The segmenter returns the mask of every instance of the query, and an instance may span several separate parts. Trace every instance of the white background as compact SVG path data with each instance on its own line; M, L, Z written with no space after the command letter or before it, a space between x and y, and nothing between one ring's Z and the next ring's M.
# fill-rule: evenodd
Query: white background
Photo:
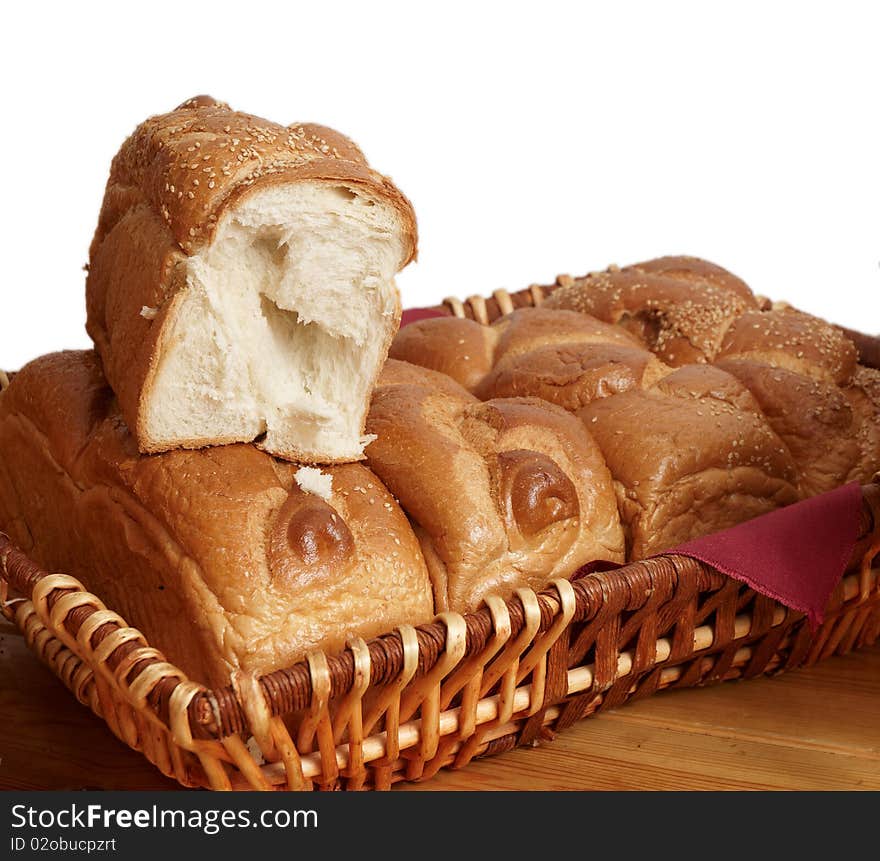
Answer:
M421 258L399 278L405 305L434 304L445 296L512 288L667 253L696 253L734 270L759 292L866 331L880 332L880 30L873 4L551 3L362 3L152 2L61 5L21 3L5 7L0 68L2 79L3 272L0 311L0 367L13 368L42 352L85 345L83 271L111 157L137 122L203 91L276 122L313 121L336 127L358 141L375 167L391 175L415 205L421 230Z

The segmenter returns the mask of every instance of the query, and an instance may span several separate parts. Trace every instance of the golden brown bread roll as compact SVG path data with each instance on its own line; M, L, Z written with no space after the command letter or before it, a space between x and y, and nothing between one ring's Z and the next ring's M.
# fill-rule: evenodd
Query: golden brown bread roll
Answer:
M600 446L613 477L627 540L627 559L638 559L673 547L683 542L728 527L797 500L797 472L789 452L761 414L749 393L735 379L714 368L700 365L681 368L649 389L636 389L592 402L577 413Z
M238 444L195 451L180 450L154 456L140 456L92 352L65 352L43 357L24 368L0 396L0 528L46 569L75 575L195 680L216 685L226 684L233 669L260 674L294 663L312 648L339 650L349 636L376 636L402 623L419 624L433 617L433 601L426 567L411 526L389 492L365 466L351 464L317 470L279 461L251 446Z
M662 259L620 269L615 267L572 280L555 289L545 301L542 307L577 311L591 315L605 322L618 324L634 335L666 364L677 366L690 363L711 361L719 349L726 329L745 310L758 307L756 300L740 280L714 266L703 261L693 261L689 268L679 264L664 264ZM701 277L700 267L710 270Z
M856 480L863 484L871 481L874 475L880 472L880 370L859 365L854 373L851 385L843 390L853 411L856 439L859 446L859 461L849 475L849 480Z
M453 397L469 400L477 400L467 390L446 374L418 366L409 362L389 358L385 362L377 383L377 388L389 387L402 385L409 386L421 386L447 393Z
M769 423L790 451L798 470L800 492L805 497L825 492L843 484L859 462L860 452L852 408L840 388L832 383L792 371L786 368L748 359L725 359L717 360L716 366L734 376L750 390Z
M420 320L401 328L394 337L389 350L389 357L436 371L446 375L471 392L477 387L492 367L497 334L494 328L482 325L472 320L453 317L437 317Z
M856 369L858 353L854 344L843 332L818 318L791 308L766 311L748 311L733 322L726 333L717 358L743 358L761 362L838 385L844 385L850 381Z
M660 275L695 284L708 284L738 294L750 307L755 301L751 290L745 282L729 271L709 261L691 256L666 256L630 265L626 269L640 272Z
M650 385L670 370L623 329L577 312L541 308L517 310L492 325L498 334L494 366L474 391L480 398L527 396L540 397L572 412L594 399L625 391L635 386Z
M424 381L381 385L375 390L367 427L377 438L367 449L368 464L393 492L414 523L434 585L436 607L464 612L476 608L487 594L510 594L515 587L543 588L551 578L570 575L580 566L594 559L623 561L623 538L610 476L598 448L575 417L537 399L500 399L481 403L468 394L435 387L432 372L415 369L411 373L424 373Z
M479 397L513 397L530 396L542 398L569 411L574 411L596 399L626 391L632 388L650 384L663 375L665 367L647 350L613 344L564 344L539 348L527 353L507 357L499 362L477 390Z
M496 332L497 344L494 354L494 361L526 353L540 347L575 343L586 344L614 344L626 347L642 347L640 342L621 328L585 314L570 311L554 310L543 307L526 308L515 311L496 321L491 328Z
M416 227L412 206L390 181L370 168L359 148L341 134L318 125L280 125L230 108L206 96L144 121L122 145L113 161L97 228L91 247L87 286L87 326L125 419L143 452L256 440L263 449L288 459L313 462L346 462L363 457L363 427L371 391L401 315L394 275L416 255Z

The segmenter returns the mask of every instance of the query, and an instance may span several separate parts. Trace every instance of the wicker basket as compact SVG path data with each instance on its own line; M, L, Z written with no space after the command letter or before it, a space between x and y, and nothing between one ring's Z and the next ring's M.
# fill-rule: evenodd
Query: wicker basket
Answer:
M314 652L303 662L258 678L241 674L227 688L211 690L189 680L138 632L70 576L44 572L0 534L0 605L38 655L81 702L106 722L114 734L184 786L218 789L388 789L394 781L427 779L442 767L462 768L473 758L548 739L579 719L668 687L686 687L786 670L873 643L880 637L880 569L870 567L880 548L880 484L866 487L855 570L835 588L823 625L813 633L803 616L690 558L668 555L570 581L556 580L541 594L521 588L511 600L489 598L480 610L466 616L448 612L420 628L406 626L366 643L358 638L339 656ZM491 299L445 300L445 311L486 322L511 309L540 302L547 288L532 288L513 294L497 290ZM866 337L860 344L864 361L871 363L876 342Z

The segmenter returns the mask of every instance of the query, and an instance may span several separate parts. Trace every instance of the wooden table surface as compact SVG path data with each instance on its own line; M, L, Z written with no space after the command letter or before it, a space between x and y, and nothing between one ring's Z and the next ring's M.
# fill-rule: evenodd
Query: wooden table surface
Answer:
M445 771L423 784L398 786L403 789L432 790L485 789L505 790L698 789L880 789L880 646L772 678L726 683L715 687L661 693L640 702L584 721L561 734L553 743L477 761L460 771ZM12 624L0 621L0 789L174 789L178 785L166 779L138 754L124 746L35 659Z

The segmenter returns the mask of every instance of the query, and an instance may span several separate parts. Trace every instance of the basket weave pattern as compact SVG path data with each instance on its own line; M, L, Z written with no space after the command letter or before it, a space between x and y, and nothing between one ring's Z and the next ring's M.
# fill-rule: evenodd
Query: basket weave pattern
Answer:
M823 625L812 633L804 617L695 560L671 554L573 580L557 580L540 593L521 588L508 602L491 596L475 614L443 613L435 622L416 628L407 625L367 643L357 638L338 656L315 652L298 664L258 678L238 673L227 688L211 690L188 679L137 631L69 575L45 572L0 534L0 607L23 633L28 645L80 701L105 721L114 734L184 786L218 789L388 789L395 781L427 779L443 767L463 767L474 758L549 739L581 718L670 687L686 687L786 670L873 643L880 638L880 570L870 566L880 547L880 484L865 489L861 547L867 550L860 571L843 579L832 595ZM514 294L497 291L491 300L448 301L451 312L485 322L512 309L541 302L541 287Z

